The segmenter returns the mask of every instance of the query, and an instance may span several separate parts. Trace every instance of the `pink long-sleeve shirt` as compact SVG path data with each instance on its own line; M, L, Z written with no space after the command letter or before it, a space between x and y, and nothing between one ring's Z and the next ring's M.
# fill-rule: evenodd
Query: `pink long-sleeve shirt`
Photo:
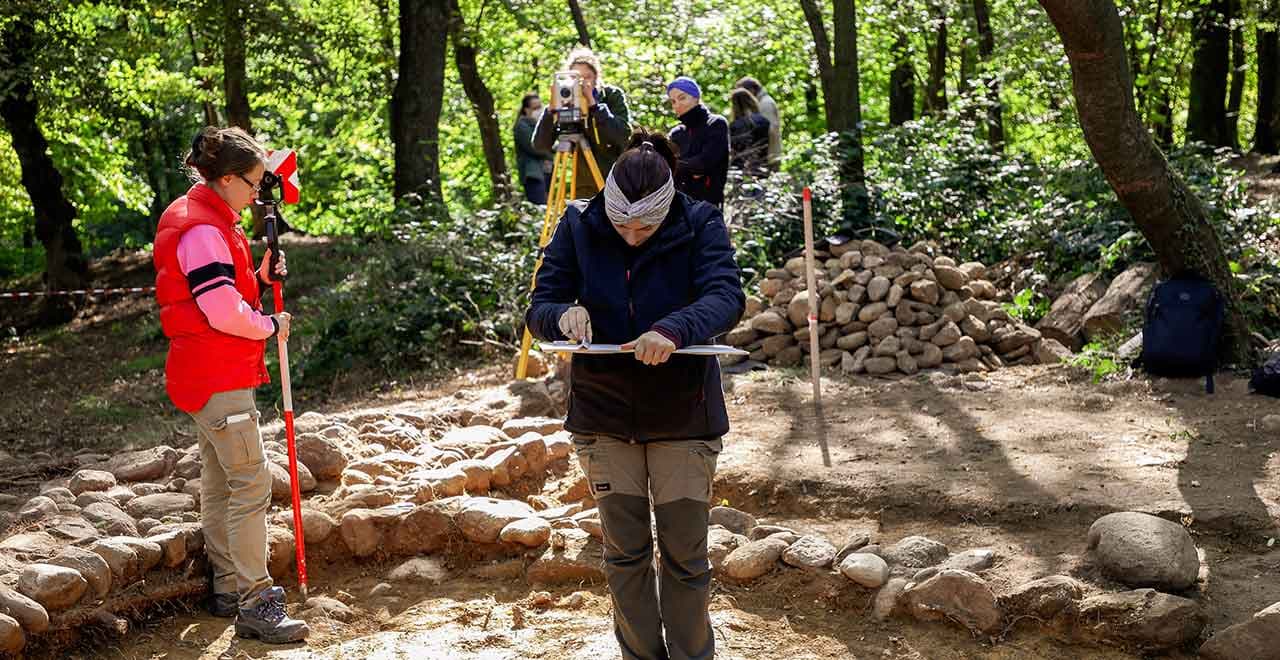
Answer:
M235 287L235 275L232 256L228 245L218 229L207 225L198 225L186 231L178 243L177 256L180 267L187 279L198 307L208 320L211 327L221 332L251 339L267 339L276 332L275 324L270 317L257 311L243 298Z

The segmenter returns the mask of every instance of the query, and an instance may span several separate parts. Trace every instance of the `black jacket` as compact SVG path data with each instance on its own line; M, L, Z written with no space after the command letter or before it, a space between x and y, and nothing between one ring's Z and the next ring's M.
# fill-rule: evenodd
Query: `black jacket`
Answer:
M769 144L770 122L762 114L754 113L748 116L736 119L730 125L730 135L732 159L731 165L745 172L754 174L764 172L766 168Z
M729 133L727 120L720 115L712 114L704 104L700 104L679 117L681 124L670 131L670 138L676 143L680 150L675 177L676 188L696 199L710 202L718 207L722 204L729 160Z
M565 340L558 326L559 317L573 304L583 305L590 315L594 343L625 344L654 328L675 339L677 348L709 341L735 327L746 304L729 236L719 209L677 193L669 214L654 235L638 249L625 244L605 214L603 196L597 196L582 210L574 204L568 208L544 254L525 322L533 335L543 340ZM630 354L609 355L579 355L573 356L569 410L565 428L575 433L600 434L638 441L718 437L728 431L728 423L717 359L677 354L660 366L646 366Z

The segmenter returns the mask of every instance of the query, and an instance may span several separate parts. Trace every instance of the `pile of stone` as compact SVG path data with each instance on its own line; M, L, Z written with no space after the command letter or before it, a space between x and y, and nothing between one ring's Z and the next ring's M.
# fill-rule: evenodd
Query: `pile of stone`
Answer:
M1038 330L1011 319L998 300L998 290L985 278L986 268L978 262L958 264L949 257L932 255L929 244L889 248L870 240L846 242L816 253L820 362L825 367L839 367L844 373L881 375L895 373L914 374L922 370L939 368L963 372L989 371L1011 364L1056 363L1071 353L1057 341L1043 338ZM810 350L808 320L810 296L806 283L804 257L791 258L783 268L771 269L758 284L758 295L749 296L743 322L726 336L726 343L750 351L749 359L779 366L799 365Z

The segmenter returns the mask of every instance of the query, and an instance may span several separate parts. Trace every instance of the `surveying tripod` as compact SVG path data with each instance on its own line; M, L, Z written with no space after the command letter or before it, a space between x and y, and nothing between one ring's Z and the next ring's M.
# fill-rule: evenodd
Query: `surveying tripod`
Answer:
M554 234L557 223L564 213L569 195L574 193L578 174L576 157L580 151L598 190L603 191L604 182L588 141L581 131L581 124L575 124L559 132L554 155L552 175L548 188L549 195L539 242L539 251L531 280L531 293L536 286L537 274L543 262L543 252ZM524 379L527 374L529 352L533 339L527 325L524 332L515 376L517 380Z

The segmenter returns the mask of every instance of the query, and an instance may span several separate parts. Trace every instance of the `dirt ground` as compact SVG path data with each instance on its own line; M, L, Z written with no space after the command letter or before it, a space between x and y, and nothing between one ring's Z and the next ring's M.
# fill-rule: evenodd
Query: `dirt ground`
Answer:
M1280 545L1269 547L1280 515L1280 445L1257 428L1262 415L1280 411L1277 401L1246 394L1244 379L1223 373L1215 395L1205 395L1198 383L1133 379L1093 385L1088 375L1063 367L1025 367L982 376L923 375L903 380L824 378L824 416L816 424L810 386L799 371L756 372L729 378L732 430L721 456L715 498L774 523L824 535L837 543L859 530L888 542L917 533L945 542L953 552L991 546L1001 559L985 576L997 591L1049 574L1071 574L1096 591L1123 589L1096 572L1085 558L1085 533L1095 518L1118 509L1148 511L1186 523L1204 554L1201 591L1185 594L1204 603L1212 631L1240 621L1280 598ZM475 566L450 566L446 581L402 590L393 604L367 596L391 565L312 566L312 593L348 599L357 615L351 623L315 620L315 637L304 647L275 648L236 639L226 621L209 618L196 610L166 613L121 640L102 641L76 651L79 657L166 658L616 658L607 593L602 587L566 588L541 597L521 581L477 577ZM870 596L841 578L780 571L747 586L716 582L712 612L721 658L1138 658L1122 650L1069 646L1045 637L1034 625L1019 625L997 640L975 639L958 627L894 621L880 624L870 616ZM449 397L459 388L494 387L505 372L494 367L411 393L377 395L341 408L349 410ZM818 435L828 440L831 467L824 467ZM1162 657L1193 657L1179 651Z

